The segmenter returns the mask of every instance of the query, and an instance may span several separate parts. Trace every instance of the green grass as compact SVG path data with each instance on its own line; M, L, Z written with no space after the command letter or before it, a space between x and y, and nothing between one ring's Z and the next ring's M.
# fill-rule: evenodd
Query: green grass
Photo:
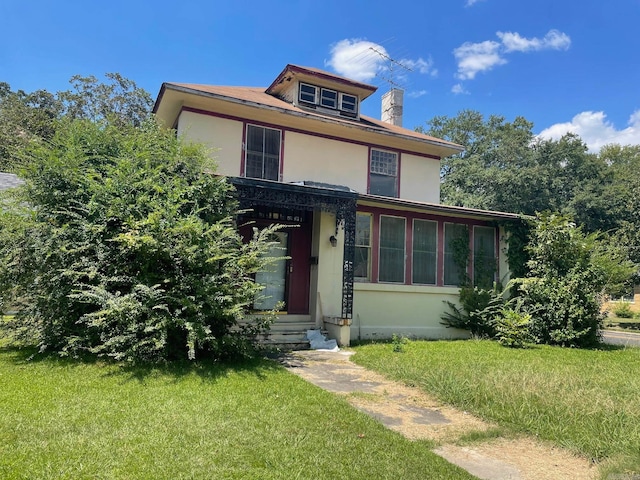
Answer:
M49 358L28 360L29 352L0 347L0 479L175 479L184 478L223 479L300 479L427 478L456 479L474 478L431 453L429 442L411 442L354 409L343 399L311 385L272 362L265 360L238 366L195 365L166 368L128 368L101 362L75 362Z
M607 459L616 468L640 472L640 349L624 349L608 348L602 351L570 349L546 346L523 350L507 349L492 341L464 341L410 342L403 353L393 353L391 345L377 344L359 346L353 360L359 364L411 385L416 385L445 402L475 413L513 431L535 435L599 461Z

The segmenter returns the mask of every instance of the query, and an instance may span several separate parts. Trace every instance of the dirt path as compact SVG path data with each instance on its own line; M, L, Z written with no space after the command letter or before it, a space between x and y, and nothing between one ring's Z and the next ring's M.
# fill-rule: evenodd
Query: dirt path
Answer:
M492 434L498 431L495 426L472 415L444 405L418 389L389 380L350 361L351 352L299 351L287 355L281 360L289 370L310 382L327 390L345 396L352 405L410 439L428 439L437 443L434 452L482 479L493 480L513 479L534 480L595 479L599 471L588 460L532 438L524 437L506 438ZM471 436L475 436L477 440L463 441Z

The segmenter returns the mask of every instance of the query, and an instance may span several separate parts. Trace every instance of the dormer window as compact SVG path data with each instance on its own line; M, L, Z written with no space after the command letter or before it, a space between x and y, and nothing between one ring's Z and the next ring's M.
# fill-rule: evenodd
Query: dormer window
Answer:
M359 99L356 95L350 94L327 88L300 82L298 93L298 101L301 107L314 108L320 107L329 110L323 110L324 113L331 113L335 115L340 115L353 118L357 118L358 114L358 105ZM334 110L334 112L329 111Z
M324 107L333 109L337 109L338 101L338 92L329 89L321 88L321 99L320 104Z
M340 93L340 109L346 112L353 113L357 113L357 106L358 100L356 96L344 93Z
M313 104L317 104L317 92L318 88L312 85L301 83L300 82L299 101L301 102Z

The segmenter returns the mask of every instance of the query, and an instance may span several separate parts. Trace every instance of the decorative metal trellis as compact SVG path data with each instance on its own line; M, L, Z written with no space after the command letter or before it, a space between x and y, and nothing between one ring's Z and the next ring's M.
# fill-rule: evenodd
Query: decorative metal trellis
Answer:
M336 232L343 227L344 235L342 302L342 318L352 319L353 308L354 263L355 259L355 236L357 193L339 188L334 189L325 187L320 188L306 185L287 184L235 177L229 179L236 189L240 209L245 210L260 206L279 209L281 211L294 210L311 212L317 210L336 214Z

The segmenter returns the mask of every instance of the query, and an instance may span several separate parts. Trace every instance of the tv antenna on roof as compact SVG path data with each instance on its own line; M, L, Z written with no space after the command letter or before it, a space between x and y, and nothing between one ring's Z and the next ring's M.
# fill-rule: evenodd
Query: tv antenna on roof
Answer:
M387 67L389 74L388 76L384 76L379 74L377 76L389 84L392 89L397 88L401 89L403 87L394 80L394 69L400 68L408 72L414 71L409 67L398 61L392 58L384 52L381 51L374 47L370 46L369 49L375 53L388 62L388 66Z

